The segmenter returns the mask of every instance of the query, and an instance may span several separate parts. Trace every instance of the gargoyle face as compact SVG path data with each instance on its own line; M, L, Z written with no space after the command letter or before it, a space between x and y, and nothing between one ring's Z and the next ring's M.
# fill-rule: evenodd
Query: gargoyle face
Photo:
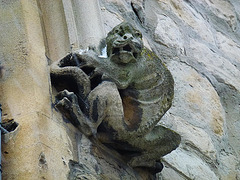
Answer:
M108 57L110 57L110 60L115 63L125 65L123 64L133 63L137 61L137 59L141 52L143 47L142 36L141 32L135 29L132 25L127 22L124 22L113 28L113 30L109 32L106 39L107 45L107 49Z

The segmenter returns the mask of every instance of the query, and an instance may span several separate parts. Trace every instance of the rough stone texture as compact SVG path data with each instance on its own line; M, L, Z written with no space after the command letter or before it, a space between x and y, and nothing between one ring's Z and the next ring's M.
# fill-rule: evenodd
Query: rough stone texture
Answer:
M67 24L66 20L70 21L65 17L63 6L63 4L61 0L56 0L50 1L45 0L41 1L38 1L37 7L35 4L35 10L39 12L40 14L41 24L42 26L45 44L45 49L47 57L54 61L55 60L57 60L62 57L68 52L69 52L71 47L69 43L73 44L73 43L70 39L68 32L73 36L73 33L67 29Z
M163 158L165 167L159 175L159 179L205 179L240 180L240 117L240 84L239 79L240 55L240 2L236 0L188 0L99 0L105 29L107 33L124 19L136 25L144 35L144 42L165 62L172 73L176 84L174 104L167 115L162 120L161 125L171 128L182 135L183 140L179 149ZM11 0L1 0L0 5L0 58L3 69L1 73L0 86L1 90L0 102L3 106L3 121L13 119L19 123L19 131L15 137L6 144L3 144L3 179L66 179L69 172L69 160L78 161L77 150L87 146L83 145L77 149L76 136L77 132L75 128L55 110L51 108L47 63L45 52L51 60L57 60L67 54L70 50L78 47L78 30L74 18L73 7L67 5L71 2L57 0L47 1L23 0L19 1ZM137 178L131 169L120 171L114 167L109 169L107 174L119 177L124 174L126 179ZM102 158L102 164L106 163Z
M134 167L149 168L156 172L160 172L163 164L159 163L161 157L176 149L180 143L180 136L171 130L160 125L156 126L162 117L171 106L174 89L174 82L171 73L157 56L152 52L143 47L142 34L128 22L123 22L112 29L108 34L106 38L107 52L108 57L102 58L94 51L90 50L80 53L77 52L70 54L51 65L51 78L53 86L60 91L56 97L56 107L84 134L89 137L97 140L109 147L109 152L113 149L119 152L123 157L127 159L126 163ZM66 81L73 82L67 85ZM76 89L73 89L74 82Z
M2 119L4 123L12 119L19 124L19 129L15 136L6 143L2 144L2 172L3 179L65 179L69 170L68 166L64 165L62 158L66 159L73 158L73 155L69 140L70 132L68 136L64 123L58 122L58 118L53 116L51 106L51 101L47 59L45 56L45 48L38 8L36 1L0 1L0 33L0 40L1 44L0 51L0 62L4 69L3 75L0 80L0 89L1 87L0 102L2 105L3 114ZM62 148L58 152L59 147ZM56 169L56 165L60 168Z
M174 76L175 84L175 96L173 105L169 112L165 115L160 123L170 128L182 135L182 142L180 148L163 158L166 167L159 175L159 179L240 179L239 155L240 149L239 143L240 135L237 131L240 127L240 110L239 106L240 102L239 82L240 72L240 36L239 13L240 3L236 1L220 1L216 0L212 1L207 0L201 1L188 1L178 0L164 1L148 0L150 1L136 0L114 1L106 0L102 0L102 7L104 7L103 20L108 23L113 16L105 12L109 11L113 14L118 15L118 19L127 19L143 29L144 35L151 48L166 62L168 67ZM111 26L107 24L106 27Z
M99 9L99 4L98 0L91 0L93 1L85 0L73 0L72 3L72 7L77 30L78 38L78 47L82 49L86 49L89 46L94 46L98 47L99 44L101 40L105 37L104 34L103 26ZM65 8L64 11L70 13L72 9L69 9Z

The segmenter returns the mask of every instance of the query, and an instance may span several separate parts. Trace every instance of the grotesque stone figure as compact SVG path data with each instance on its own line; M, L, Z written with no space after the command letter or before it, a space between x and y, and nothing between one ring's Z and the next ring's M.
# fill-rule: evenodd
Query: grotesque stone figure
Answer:
M147 167L159 171L162 167L159 161L161 157L169 153L173 150L177 148L180 142L180 136L176 133L162 126L155 126L164 114L170 107L172 102L174 90L174 82L170 72L156 55L149 50L143 47L142 38L142 34L127 22L123 22L108 33L106 40L108 58L101 58L92 50L80 53L76 52L65 57L51 66L51 75L52 81L57 90L61 91L57 96L57 106L61 111L81 132L90 137L94 137L107 146L116 150L130 161L127 162L134 167Z

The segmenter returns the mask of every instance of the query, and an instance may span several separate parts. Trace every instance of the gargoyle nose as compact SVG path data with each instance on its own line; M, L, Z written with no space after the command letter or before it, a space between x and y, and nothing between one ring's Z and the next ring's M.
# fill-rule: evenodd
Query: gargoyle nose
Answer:
M121 37L125 40L129 40L133 39L133 38L132 34L128 33L126 33Z

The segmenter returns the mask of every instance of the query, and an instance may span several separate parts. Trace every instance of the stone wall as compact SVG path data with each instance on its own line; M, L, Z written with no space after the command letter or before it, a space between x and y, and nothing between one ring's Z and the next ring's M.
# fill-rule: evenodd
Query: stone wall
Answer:
M162 159L165 167L158 177L163 180L182 179L197 179L201 180L216 179L240 179L240 134L238 130L240 126L240 22L240 2L233 0L204 0L200 1L176 0L99 0L102 18L93 16L93 22L103 22L103 30L100 23L95 39L101 38L105 30L105 34L118 24L124 20L131 22L143 32L145 46L153 50L165 63L173 75L175 82L175 96L173 106L159 123L170 128L182 135L182 141L180 147ZM69 171L69 160L98 163L99 173L105 173L104 179L124 176L125 179L132 178L142 178L146 176L137 175L132 169L126 167L116 170L117 164L106 163L103 159L109 156L105 154L98 154L101 160L97 162L88 155L89 141L83 138L79 133L54 107L54 90L51 86L49 74L49 64L61 58L71 51L81 47L83 41L82 35L88 27L82 27L79 18L81 2L77 0L68 1L62 0L20 0L1 0L0 5L0 64L3 68L0 83L0 101L3 111L3 122L12 119L19 123L19 133L8 142L2 145L3 164L3 179L67 179ZM76 148L79 136L83 139L79 148ZM100 168L110 166L109 171Z
M2 143L2 170L3 179L66 179L69 169L67 165L69 159L74 159L74 151L70 139L72 131L68 132L65 123L53 114L51 94L50 78L49 73L48 61L45 55L45 51L48 47L45 41L40 9L39 4L34 0L25 0L19 1L11 0L9 1L0 1L0 45L0 63L3 68L2 76L0 80L0 89L1 87L0 101L2 105L3 114L2 118L3 122L7 122L12 119L19 124L18 131L16 135L6 143ZM58 51L65 54L66 52Z
M144 33L147 45L162 58L174 76L175 84L175 95L174 102L172 107L159 123L171 128L182 136L182 142L179 148L163 158L165 169L159 174L159 179L224 179L240 179L240 145L239 147L240 134L238 130L240 127L240 83L239 79L240 75L240 32L239 15L240 3L234 0L214 1L205 0L201 1L173 0L169 1L157 0L127 0L123 1L111 0L102 0L102 12L105 22L105 29L108 30L123 19L126 19L136 24Z

